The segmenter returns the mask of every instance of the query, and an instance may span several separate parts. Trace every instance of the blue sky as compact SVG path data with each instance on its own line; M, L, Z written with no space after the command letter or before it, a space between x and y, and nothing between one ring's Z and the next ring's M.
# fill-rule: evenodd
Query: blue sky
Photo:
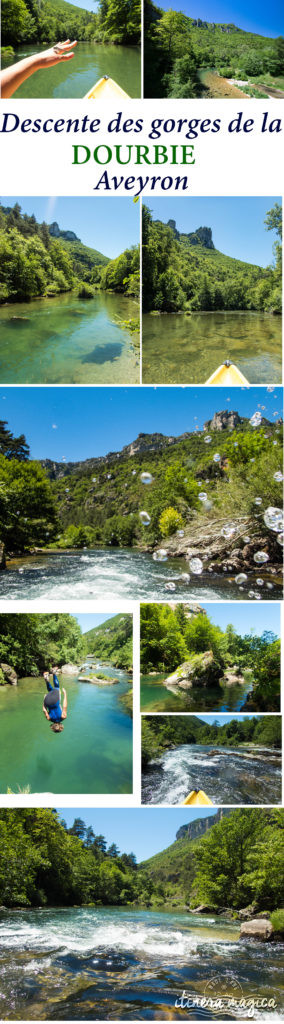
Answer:
M133 809L115 808L108 809L92 808L59 808L59 813L65 820L68 827L72 826L75 816L83 819L87 826L92 824L95 834L104 834L109 844L115 841L121 852L135 852L138 862L164 849L175 840L176 833L179 827L198 818L210 816L216 813L216 808L207 808L193 811L170 808L138 808Z
M72 6L76 6L81 9L90 11L94 14L98 8L98 2L95 1L97 0L70 0L70 2L74 5Z
M132 199L111 197L107 201L101 198L85 197L10 197L1 198L2 206L13 206L16 202L21 206L22 212L30 215L34 214L38 222L45 221L49 224L57 220L60 229L66 230L73 230L81 241L85 244L98 250L105 255L114 258L127 248L139 242L139 204L134 204Z
M249 715L237 714L229 715L225 714L221 715L216 714L211 715L205 714L207 715L198 714L197 717L206 723L210 725L216 722L220 725L226 724L232 721L245 721L246 719L250 719L254 717L260 718L262 716L256 715Z
M263 222L267 212L277 202L281 202L281 198L273 196L265 197L198 197L178 198L173 197L149 199L145 203L152 212L153 218L166 222L170 219L175 219L178 231L186 233L194 231L201 226L211 227L215 248L227 255L247 262L266 267L272 262L273 256L272 249L276 236L275 231L267 231Z
M100 625L109 619L113 617L117 613L113 613L113 616L109 613L86 614L82 613L83 614L75 614L74 617L78 622L80 626L83 633L84 633Z
M276 37L283 34L283 0L273 0L269 5L263 0L248 0L234 0L234 4L228 0L159 0L158 6L165 10L170 9L181 11L190 17L217 23L232 23L246 31L267 36Z
M228 624L233 624L238 634L243 635L247 634L252 630L254 634L261 635L265 631L273 631L278 637L280 634L280 604L271 605L270 603L255 606L250 602L249 604L241 603L226 604L212 602L201 606L206 609L207 614L212 622L224 630Z
M191 431L198 425L201 430L204 422L213 416L214 412L228 408L250 417L261 405L265 406L264 416L273 421L273 412L281 414L282 406L281 388L275 388L273 393L268 393L266 388L234 388L230 389L214 388L165 388L145 387L119 388L7 387L0 390L0 419L6 419L14 434L24 433L31 448L31 456L36 459L49 457L60 462L64 456L67 461L74 461L119 450L136 438L139 432L160 432L166 435L178 435L186 431Z

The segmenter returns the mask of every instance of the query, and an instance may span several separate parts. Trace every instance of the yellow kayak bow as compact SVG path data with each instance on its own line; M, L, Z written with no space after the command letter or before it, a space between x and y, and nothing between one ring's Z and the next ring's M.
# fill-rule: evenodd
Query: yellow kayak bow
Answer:
M223 364L221 364L213 374L207 379L206 386L223 386L227 387L244 385L248 386L249 382L238 368L227 359Z
M189 805L198 806L209 805L213 806L212 802L207 796L205 792L201 790L193 790L187 797L183 802L183 805Z
M113 80L106 75L99 80L84 97L84 99L96 99L110 101L120 97L129 98L128 94Z

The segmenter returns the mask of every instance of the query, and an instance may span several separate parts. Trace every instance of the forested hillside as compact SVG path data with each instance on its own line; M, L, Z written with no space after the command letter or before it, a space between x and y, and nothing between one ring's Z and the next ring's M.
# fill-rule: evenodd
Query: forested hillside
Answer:
M217 24L187 17L182 11L162 10L150 0L145 0L144 11L145 49L145 97L163 97L184 98L210 95L199 74L202 69L213 68L221 77L252 82L273 82L281 89L284 84L284 38L268 38L249 32L243 31L241 27L230 23ZM243 90L247 95L254 92L247 84ZM260 97L261 92L254 91Z
M164 672L168 675L182 663L208 651L213 653L212 674L212 686L216 680L216 668L220 679L225 669L236 664L240 670L250 669L253 673L253 690L248 696L245 711L264 710L277 711L279 707L280 675L280 640L272 632L265 632L259 637L249 629L245 636L239 635L233 625L229 623L225 631L210 621L210 615L199 614L190 618L185 611L183 605L179 604L174 608L166 604L149 604L141 604L140 617L140 661L142 673L147 674L152 671Z
M18 615L5 613L0 615L0 661L11 666L19 677L37 676L55 664L60 666L69 662L80 664L87 652L87 645L78 622L72 615L63 613L42 613L22 614ZM0 687L5 682L3 674L0 668Z
M187 552L193 533L203 528L202 537L209 539L210 554L204 553L204 559L220 571L220 557L232 566L255 567L254 555L260 546L265 549L264 561L274 566L281 563L281 546L277 539L280 521L275 521L269 510L279 507L281 499L281 446L282 424L275 419L256 425L227 410L217 414L204 430L183 435L177 438L142 434L123 450L75 464L55 463L47 459L40 464L23 457L24 439L11 439L5 423L1 423L0 448L1 493L0 498L0 537L9 552L25 552L34 545L64 548L103 545L127 547L136 546L152 551L162 539L174 553ZM141 473L150 473L151 486L145 487ZM228 555L238 539L238 555ZM213 549L210 526L219 542ZM228 533L225 525L232 517L234 522ZM252 536L243 535L244 529L252 530ZM257 500L260 494L262 499L261 511ZM204 444L208 435L213 444ZM206 492L199 490L206 482Z
M149 874L154 884L159 880L163 887L166 899L197 906L202 903L215 910L230 907L236 910L255 901L256 910L272 909L282 906L284 879L283 848L283 829L284 825L283 810L258 808L254 810L237 809L230 812L224 811L220 821L213 824L202 838L191 841L186 833L164 851L143 862L142 866Z
M2 43L4 50L4 63L11 64L13 57L13 48L25 43L45 45L69 38L70 40L89 41L95 40L126 45L137 45L140 41L140 32L141 10L140 0L106 0L99 0L98 9L94 9L94 13L80 8L64 0L2 0Z
M277 204L267 214L265 224L267 230L276 230L277 240L274 246L274 261L272 267L262 268L224 255L215 248L210 228L200 228L189 234L178 232L174 220L166 224L153 220L148 206L143 206L142 236L143 284L143 311L176 312L227 310L259 310L280 313L282 306L282 261L281 257L282 219L281 205Z
M252 744L269 747L280 750L282 745L281 716L267 715L261 718L244 716L242 721L234 719L224 724L209 724L191 715L186 717L181 715L159 716L142 716L142 766L145 770L150 760L160 757L165 750L172 749L184 744L214 744L214 746L237 747L243 744Z
M120 853L114 838L108 847L104 835L96 833L96 818L94 810L94 829L78 817L69 829L57 813L49 809L0 809L0 900L3 907L90 905L117 905L138 904L160 908L166 904L198 906L201 902L215 910L231 907L235 912L254 901L255 909L272 911L281 906L283 898L283 809L224 811L207 819L206 833L191 841L188 831L164 851L137 866L134 854ZM153 829L160 827L157 811L153 820Z
M50 297L62 292L76 291L79 298L93 297L95 289L111 290L130 295L139 295L139 245L127 250L114 260L110 260L100 252L85 245L77 238L73 231L61 231L56 222L49 226L44 222L40 224L35 217L22 213L18 203L12 208L0 206L0 303L25 301L40 296Z
M131 615L118 613L118 615L112 617L102 624L83 634L87 645L87 652L104 661L110 660L113 665L127 670L132 669L133 655L132 646L133 642L132 638L133 634L133 619Z

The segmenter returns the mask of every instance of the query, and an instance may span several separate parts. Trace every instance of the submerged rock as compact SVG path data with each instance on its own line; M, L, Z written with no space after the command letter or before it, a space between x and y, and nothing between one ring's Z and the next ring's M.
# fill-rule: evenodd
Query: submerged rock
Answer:
M164 681L163 685L170 689L174 688L187 690L195 686L207 687L206 686L218 685L222 672L220 666L215 662L213 652L211 650L198 654L193 654L187 661L182 664L168 677Z

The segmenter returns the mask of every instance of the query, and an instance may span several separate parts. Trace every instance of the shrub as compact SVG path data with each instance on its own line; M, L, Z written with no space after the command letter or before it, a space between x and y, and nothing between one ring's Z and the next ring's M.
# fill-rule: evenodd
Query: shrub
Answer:
M284 909L277 909L271 913L270 917L271 923L273 927L276 932L284 932Z
M162 513L159 520L159 525L162 536L167 537L173 534L182 527L183 523L182 517L180 513L175 509L171 507L167 507Z

